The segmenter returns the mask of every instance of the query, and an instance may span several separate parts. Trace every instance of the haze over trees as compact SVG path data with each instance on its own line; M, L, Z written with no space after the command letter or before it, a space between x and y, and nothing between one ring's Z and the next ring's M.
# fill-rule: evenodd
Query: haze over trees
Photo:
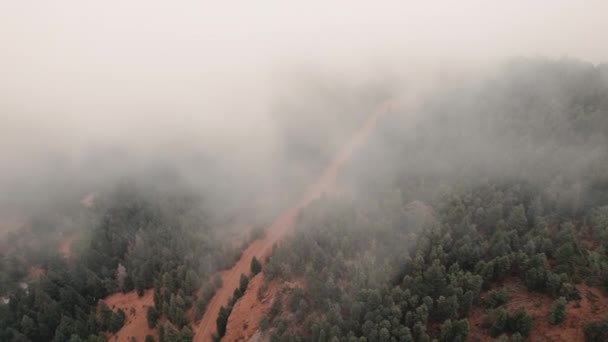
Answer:
M345 195L322 199L310 206L299 219L295 235L279 245L264 270L266 281L299 280L302 285L281 298L282 314L272 313L263 319L270 328L271 340L418 341L430 340L455 341L471 337L469 316L475 307L485 308L481 326L484 334L520 340L529 335L535 320L545 320L558 325L568 314L567 303L586 295L577 289L581 282L608 291L608 259L602 214L608 202L608 158L608 69L573 60L552 61L519 59L508 64L492 78L471 89L444 87L417 109L423 114L414 130L399 121L406 117L395 114L386 117L353 166ZM543 293L555 299L547 317L534 317L521 308L514 310L509 304L508 293L494 286L514 277L529 291ZM584 328L587 340L600 341L598 321Z
M264 331L273 339L328 341L333 340L463 340L471 336L470 314L477 308L482 308L481 332L494 337L507 336L513 340L527 338L538 319L557 326L568 317L568 304L586 295L578 290L578 283L608 290L607 224L608 220L608 152L608 69L574 60L515 59L476 85L465 87L449 84L438 88L415 107L416 115L397 103L344 171L337 195L327 195L306 208L298 220L295 234L277 246L263 268L260 260L252 257L249 268L253 276L262 271L266 282L295 281L301 285L275 297L269 315L260 319ZM148 181L126 181L97 194L94 206L88 209L69 205L55 210L59 217L42 212L30 227L40 237L53 237L54 232L79 232L80 238L70 257L61 256L51 244L27 242L28 235L9 235L12 251L2 255L2 289L7 303L0 306L0 337L4 340L60 341L94 340L119 331L129 314L106 306L101 299L114 292L153 292L153 304L144 310L149 328L154 328L162 340L193 338L192 325L201 319L210 300L223 281L215 274L238 260L243 246L230 242L230 231L223 230L233 218L217 208L213 192L201 195L170 173L153 177ZM555 300L545 317L534 316L522 308L511 308L508 289L495 286L511 278L520 282L528 291L545 294ZM217 319L219 337L223 335L234 303L245 293L250 279L242 274L240 285ZM602 316L584 329L588 340L598 340ZM318 159L307 157L314 170L327 160L321 153L311 152ZM254 228L245 242L264 237L264 229ZM29 267L41 267L41 274L28 275Z
M0 5L0 341L64 342L119 340L173 342L213 339L229 341L235 333L245 340L336 342L523 340L608 340L608 86L607 1L502 1L467 0L448 5L424 1L276 2L208 3L205 1L52 1L6 1Z

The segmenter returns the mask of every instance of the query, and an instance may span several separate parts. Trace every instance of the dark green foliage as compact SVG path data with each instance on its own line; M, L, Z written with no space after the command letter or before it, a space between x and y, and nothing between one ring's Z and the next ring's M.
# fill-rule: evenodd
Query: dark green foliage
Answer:
M110 308L102 301L100 301L98 305L98 310L100 321L99 319L99 324L102 330L107 330L109 329L110 321L112 317L112 312Z
M194 335L192 331L188 326L184 326L181 330L177 330L170 324L166 323L164 324L160 324L157 326L157 330L159 337L159 342L191 342Z
M25 336L34 341L71 340L94 338L107 331L115 332L123 325L125 318L124 312L120 311L113 313L100 299L113 292L135 289L142 296L146 289L154 287L154 307L147 312L150 326L154 326L157 319L163 314L180 328L186 324L185 312L193 304L193 296L200 285L200 279L228 265L225 260L232 260L236 250L220 242L208 222L211 216L202 210L200 197L177 187L170 186L160 191L151 186L144 189L129 182L107 193L100 194L88 225L82 248L74 251L75 255L68 261L54 252L44 257L43 267L45 272L29 283L28 292L14 288L10 303L11 309L5 311L0 304L0 340L4 340L3 336ZM11 287L2 284L4 275L23 276L12 271L12 261L0 255L0 286ZM212 296L216 287L221 285L221 278L215 277L213 291L206 291L203 296Z
M279 315L281 311L282 299L282 297L280 293L277 293L273 301L269 314L270 317L273 318Z
M233 296L229 299L226 307L222 306L216 320L217 333L217 339L218 341L225 335L228 318L231 312L234 305L243 294L246 289L248 285L249 279L243 274L241 274L240 281L240 286L234 290Z
M235 288L234 292L233 290L233 295L232 297L234 302L229 305L233 305L238 299L242 297L243 293L241 292L240 288Z
M524 206L520 204L514 207L511 212L508 219L508 227L522 233L526 232L528 225Z
M232 309L232 307L226 307L222 306L219 313L217 318L216 321L217 332L220 338L224 336L225 335L227 322Z
M118 309L115 313L113 313L110 319L109 324L109 329L112 333L116 333L123 326L126 318L126 316L123 310L122 309Z
M252 274L255 275L262 271L262 266L261 264L255 256L254 256L251 261L250 269Z
M549 312L548 319L549 323L554 325L559 323L563 321L566 315L566 311L567 303L566 299L564 297L560 297L553 302Z
M507 303L508 299L508 294L506 289L505 288L501 288L501 289L489 291L487 295L486 306L486 307L491 308L496 308L502 305Z
M534 318L526 313L526 312L523 308L519 308L515 313L510 315L508 327L511 332L515 333L519 333L523 336L528 336L530 332Z
M243 293L245 292L249 283L249 280L247 276L243 274L240 275L239 288L240 292Z
M186 308L184 299L179 295L172 295L170 301L167 316L169 320L173 323L179 328L183 327L187 323L185 313Z
M483 327L488 330L492 336L496 337L504 333L518 333L524 336L528 336L530 332L534 318L526 313L526 312L522 307L513 313L511 313L501 308L492 310L486 315L484 316L483 323Z
M186 272L186 275L183 286L183 289L186 295L190 295L194 294L196 290L201 286L200 281L194 270L191 269Z
M184 326L181 331L181 340L185 342L188 342L193 340L194 334L192 330L187 326Z
M469 327L468 322L466 319L461 320L452 322L452 321L448 319L441 326L440 341L450 342L452 341L456 342L461 341L465 341L469 331Z
M158 310L154 307L152 306L147 308L147 319L148 325L150 328L154 328L156 325L160 315L159 316Z
M199 321L202 317L204 314L207 307L208 302L202 298L198 300L195 305L195 321Z
M586 342L603 342L608 340L608 317L605 317L604 319L587 323L584 326L584 333Z
M366 226L359 223L384 220L392 214L387 208L404 206L383 201L384 209L376 203L359 200L325 198L314 204L300 217L295 235L276 248L264 271L275 269L275 275L288 279L305 279L305 287L287 290L287 307L294 314L288 324L302 326L305 334L320 337L323 330L327 339L333 327L338 327L337 338L346 338L350 332L354 338L379 339L387 330L391 337L411 335L414 339L438 338L456 339L468 330L454 323L463 321L472 307L481 304L493 310L488 312L485 326L491 335L511 334L528 337L534 318L522 310L511 312L500 309L508 300L507 288L488 290L485 303L476 302L483 288L507 278L517 278L532 291L544 292L552 296L577 296L569 274L559 274L550 270L546 253L556 253L550 246L560 236L549 234L546 227L537 229L522 220L527 213L528 198L536 198L538 189L525 183L506 183L498 185L482 185L468 190L466 201L451 201L461 193L448 194L434 206L442 209L428 221L416 224L409 218L400 218L409 223L407 231L418 235L415 241L402 239L402 225L374 226L374 239L370 241ZM511 199L514 212L507 221L498 220L496 231L483 234L467 221L474 217L478 205L493 205L490 199L498 193ZM280 301L275 301L268 316L271 329L279 326ZM384 255L394 245L406 246L404 256ZM425 328L429 323L444 326L443 331L429 334ZM464 222L452 226L445 223L459 216ZM542 220L536 219L535 224L542 225ZM326 321L317 318L321 313ZM517 225L518 229L511 229L510 225Z
M269 326L269 320L267 316L264 316L260 321L259 325L262 332L266 332Z

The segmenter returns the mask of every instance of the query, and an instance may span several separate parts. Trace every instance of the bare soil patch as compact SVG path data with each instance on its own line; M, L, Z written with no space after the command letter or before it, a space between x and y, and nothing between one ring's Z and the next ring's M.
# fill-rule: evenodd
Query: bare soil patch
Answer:
M39 266L32 266L29 271L29 275L32 277L37 277L45 273L45 270Z
M600 289L583 284L576 285L582 299L568 302L565 320L557 325L548 324L547 318L553 299L547 295L538 293L529 292L519 279L509 279L502 284L507 288L510 298L506 306L507 311L513 312L522 307L531 315L535 317L528 340L533 341L541 340L558 342L565 341L584 341L584 324L590 321L601 319L608 314L608 298L604 296ZM476 306L468 317L470 329L468 341L494 341L481 327L484 309Z
M137 341L144 341L146 335L151 335L157 337L155 330L149 328L147 321L147 308L154 305L153 298L153 290L147 290L141 298L137 294L135 290L127 293L115 293L105 298L104 302L114 311L121 309L125 312L126 318L124 326L114 335L108 335L108 341L131 342L131 337L135 337ZM131 308L135 309L135 313L132 312Z
M370 115L364 124L353 136L324 170L316 181L308 187L296 205L284 211L267 230L265 238L254 241L244 252L241 258L233 268L222 273L223 285L211 300L201 321L195 329L195 342L212 341L212 336L216 331L216 321L220 308L227 303L235 288L239 286L240 275L249 273L250 262L253 256L263 261L272 251L272 246L283 238L293 227L300 210L326 192L331 192L334 188L339 169L351 156L353 152L365 139L376 123L379 116L390 108L388 103L378 107L374 113ZM258 323L262 317L259 312L251 310L251 303L257 302L257 292L247 290L245 294L239 301L243 301L245 306L249 305L245 313L234 309L229 319L232 319L232 326L245 326L242 320L246 317L248 324ZM243 329L242 337L247 340L256 332L251 329ZM261 278L260 274L256 278Z
M68 259L72 257L72 252L71 248L73 244L77 239L79 234L75 233L70 233L72 234L67 235L61 239L59 246L59 251L64 257Z

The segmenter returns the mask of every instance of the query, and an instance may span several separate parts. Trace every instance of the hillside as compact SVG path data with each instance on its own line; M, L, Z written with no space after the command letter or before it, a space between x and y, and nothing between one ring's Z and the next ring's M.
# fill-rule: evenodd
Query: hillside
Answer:
M259 334L273 340L298 341L426 341L491 340L604 341L608 284L607 195L608 81L606 69L575 61L516 60L476 88L445 87L418 108L419 115L399 115L399 110L381 123L375 136L355 161L341 187L348 191L313 203L296 222L295 234L278 246L264 269L265 286L274 293L271 308L259 322ZM414 129L402 120L419 119ZM239 321L228 326L241 331ZM252 333L239 336L247 340Z
M73 189L46 207L35 210L4 234L0 246L0 340L5 341L299 341L580 341L606 341L608 317L608 68L575 60L514 59L484 77L442 83L420 96L396 96L378 106L376 95L359 99L354 96L337 97L340 118L349 122L333 137L326 96L323 108L301 128L288 125L284 140L297 130L293 141L283 147L280 164L290 165L264 177L254 174L245 190L229 180L249 175L247 170L236 169L226 178L212 160L200 162L210 170L200 174L203 186L179 173L160 167L140 178L126 178L91 192ZM360 112L349 118L346 110L369 110L373 101L378 107L363 120ZM323 148L325 138L332 137L327 149Z

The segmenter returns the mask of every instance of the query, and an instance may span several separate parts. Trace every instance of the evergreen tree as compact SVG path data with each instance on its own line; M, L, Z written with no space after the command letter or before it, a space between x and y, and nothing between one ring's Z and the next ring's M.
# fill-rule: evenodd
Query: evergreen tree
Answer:
M548 319L549 323L554 325L558 324L564 320L566 313L567 300L563 297L560 297L553 302L549 312Z
M253 275L257 275L262 270L262 266L261 264L255 256L252 257L250 268L251 272Z

